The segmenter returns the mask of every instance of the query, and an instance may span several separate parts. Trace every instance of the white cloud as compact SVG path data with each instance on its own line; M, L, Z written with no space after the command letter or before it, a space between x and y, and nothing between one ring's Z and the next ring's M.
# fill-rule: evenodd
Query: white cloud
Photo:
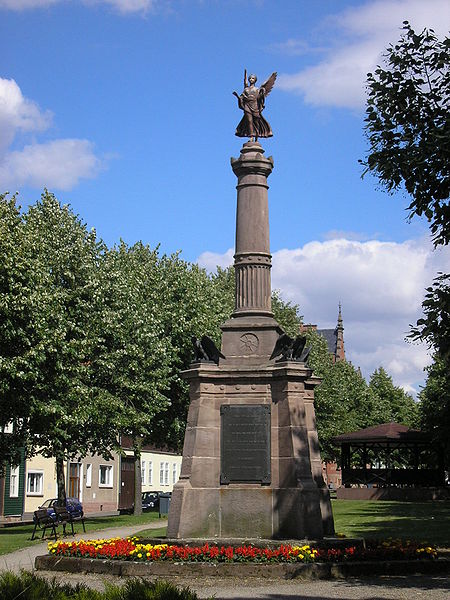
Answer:
M140 12L145 13L154 8L155 0L83 0L87 4L106 4L110 5L121 13L125 14L127 13Z
M119 13L125 14L130 13L145 13L154 8L157 0L81 0L83 4L89 5L102 4L106 4L111 6L116 9ZM63 2L67 0L0 0L0 8L3 8L18 11L29 9L45 8L58 3Z
M61 0L0 0L0 8L4 8L19 11L32 8L44 8L57 3L61 2Z
M92 143L87 140L75 139L59 139L47 143L26 145L22 151L9 152L0 164L0 181L4 189L15 191L16 187L24 185L39 188L47 187L52 189L69 190L79 183L81 178L92 178L96 176L101 168L101 161L95 156Z
M439 36L448 35L450 19L450 4L447 0L376 0L359 6L350 8L337 15L327 18L323 24L324 38L333 41L324 57L318 64L307 67L295 74L281 74L278 79L278 86L282 89L303 95L306 103L318 106L328 105L356 109L363 106L365 98L365 82L367 73L374 69L382 60L381 55L389 44L397 41L401 34L402 21L408 20L415 29L419 31L426 27L434 29ZM288 49L294 46L293 40L289 40ZM300 40L298 46L303 47Z
M315 323L321 328L330 328L336 325L338 302L342 301L345 332L346 353L349 359L368 376L382 364L393 377L395 382L409 390L417 388L417 383L424 379L423 369L429 361L426 347L404 342L410 323L414 323L421 314L421 306L425 287L429 285L438 270L450 272L450 256L446 248L433 251L428 240L411 240L403 243L372 241L361 242L345 239L335 239L322 242L313 241L298 249L283 249L273 254L272 287L281 290L283 299L298 303L305 322ZM222 266L231 265L233 252L229 250L224 256L206 252L197 259L200 265L212 271L217 263Z
M217 266L224 268L230 266L233 262L234 251L231 247L225 254L217 254L212 252L206 251L200 255L197 261L201 267L205 268L209 272L215 271Z
M19 131L25 137L31 133L36 134L49 128L52 118L50 111L42 111L36 103L26 98L15 81L0 78L0 191L8 190L15 192L22 184L40 188L47 187L54 189L67 190L73 188L83 178L93 178L99 171L103 162L95 155L92 142L82 139L58 139L40 143L34 140L18 149L13 149L12 145Z
M0 151L8 147L13 140L17 131L43 131L50 125L52 116L49 111L42 112L36 103L25 98L16 82L12 80L0 78Z

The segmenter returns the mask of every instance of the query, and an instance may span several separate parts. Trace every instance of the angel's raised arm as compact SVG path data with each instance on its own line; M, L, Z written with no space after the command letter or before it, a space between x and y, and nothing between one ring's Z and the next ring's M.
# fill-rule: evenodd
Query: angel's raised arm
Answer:
M244 90L247 86L248 87L247 71L245 68L244 73Z

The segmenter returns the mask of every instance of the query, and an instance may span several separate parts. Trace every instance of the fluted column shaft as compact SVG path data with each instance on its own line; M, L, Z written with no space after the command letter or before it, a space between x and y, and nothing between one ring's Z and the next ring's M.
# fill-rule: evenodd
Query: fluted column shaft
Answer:
M239 159L231 159L232 168L238 179L237 190L236 245L235 255L236 291L234 317L256 314L271 316L271 282L270 277L271 261L269 235L268 200L268 188L267 179L273 168L273 159L264 157L264 151L258 142L248 142L243 146Z

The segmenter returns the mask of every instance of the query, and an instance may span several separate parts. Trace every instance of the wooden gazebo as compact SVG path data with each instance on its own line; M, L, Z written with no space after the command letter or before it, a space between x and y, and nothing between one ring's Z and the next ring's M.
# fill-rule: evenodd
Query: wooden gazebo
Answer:
M386 423L357 431L344 434L335 437L334 442L341 446L342 483L346 487L354 486L375 488L398 487L438 487L444 485L444 467L439 449L433 446L428 433L411 429L404 425L396 423Z

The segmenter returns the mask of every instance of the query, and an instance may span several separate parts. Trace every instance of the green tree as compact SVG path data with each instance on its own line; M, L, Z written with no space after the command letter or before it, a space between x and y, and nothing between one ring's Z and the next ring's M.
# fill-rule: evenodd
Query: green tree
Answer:
M389 46L384 56L385 68L380 66L366 78L368 92L365 130L369 144L369 152L363 163L390 193L403 187L412 199L408 207L409 217L424 215L429 222L435 244L447 244L450 240L450 209L449 205L450 185L450 38L438 39L432 30L425 29L418 35L406 20L403 27L404 34L397 43Z
M391 378L383 367L379 367L371 376L369 384L370 389L377 395L384 405L383 422L394 422L403 424L413 428L419 426L419 413L418 406L411 395L407 394L403 389L393 384L392 376Z
M153 250L140 242L129 247L123 242L105 253L101 265L101 292L102 302L99 321L102 328L102 334L92 363L93 380L100 391L105 390L115 405L115 427L117 432L132 437L135 466L135 498L134 509L136 514L141 513L141 451L143 442L162 432L155 430L155 422L164 423L167 417L166 412L170 405L170 383L174 359L177 352L165 330L166 308L165 282L157 249Z
M291 303L290 301L284 301L281 297L281 292L278 290L273 290L271 300L274 317L285 332L292 337L296 337L299 333L299 328L302 321L302 316L300 313L300 309L299 305Z
M35 275L31 267L31 256L30 249L25 242L23 222L19 207L14 196L10 198L6 195L0 195L0 471L6 463L18 461L21 448L25 447L28 438L27 434L30 411L30 391L36 380L34 348L36 341L36 308Z
M91 357L99 336L97 319L92 317L98 314L101 303L99 276L100 257L104 250L102 243L97 240L95 231L89 231L68 206L62 206L53 195L45 191L40 201L30 207L24 217L24 228L26 243L33 254L32 269L34 274L35 294L34 314L36 334L33 350L34 363L27 368L34 378L30 391L30 410L28 423L29 453L38 451L45 456L55 458L57 470L58 496L60 503L65 499L64 461L76 456L83 456L90 452L108 456L110 450L116 443L116 432L110 425L113 407L110 401L92 385Z
M435 279L433 285L427 288L424 302L422 305L424 313L424 317L418 320L416 326L412 327L410 337L414 340L418 340L426 342L430 348L434 348L438 352L440 359L446 363L450 371L450 275L440 273Z
M447 467L450 463L450 439L449 435L450 427L450 374L447 363L437 354L433 363L427 369L428 375L426 385L420 394L420 415L421 425L423 429L431 433L433 442L442 448L444 460Z
M409 218L424 215L428 221L435 245L448 245L450 238L450 93L450 38L438 39L433 30L425 29L418 35L406 20L403 29L404 33L397 44L389 46L385 55L385 68L378 67L373 74L369 73L367 83L368 93L365 130L369 144L369 151L363 163L389 192L404 188L411 198L408 208ZM450 287L448 274L439 274L427 291L423 304L424 318L419 319L408 337L428 344L434 351L435 366L428 370L429 376L433 375L429 395L434 398L440 397L444 414L450 410L448 395L449 380L439 375L444 364L444 372L450 372L449 342L450 336ZM432 419L442 411L429 412L428 405L424 409L428 416L421 422L437 434L445 436L441 440L442 445L446 445L446 436L438 422ZM429 392L424 392L420 397L427 398ZM438 395L437 388L439 384L443 386Z
M308 344L312 347L308 362L316 376L320 377L322 381L315 391L315 408L319 440L322 458L326 460L333 460L337 458L337 450L332 440L335 436L383 422L384 413L383 404L378 397L369 387L359 371L350 363L343 361L333 363L326 340L313 329L306 333Z

